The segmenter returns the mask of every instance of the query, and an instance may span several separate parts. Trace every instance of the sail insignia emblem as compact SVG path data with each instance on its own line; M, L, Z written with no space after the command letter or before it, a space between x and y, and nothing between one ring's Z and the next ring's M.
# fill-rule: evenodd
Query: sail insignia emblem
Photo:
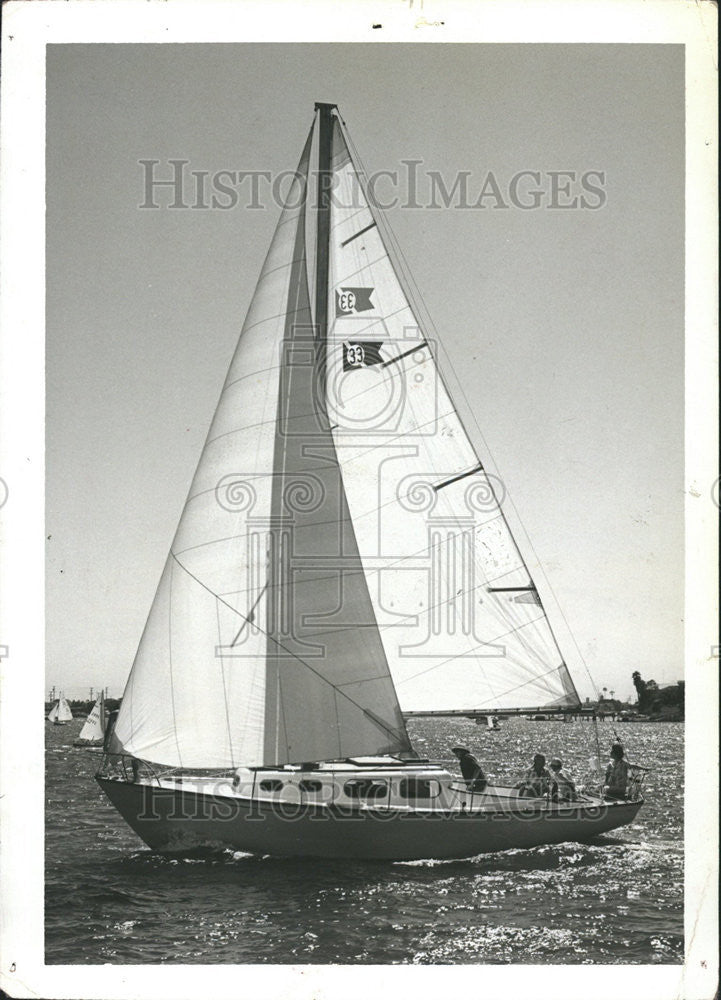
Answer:
M343 287L336 290L336 317L350 316L376 308L371 300L371 296L375 289L372 287Z
M345 372L362 367L366 367L383 363L383 359L380 353L383 341L347 342L343 344L343 371Z

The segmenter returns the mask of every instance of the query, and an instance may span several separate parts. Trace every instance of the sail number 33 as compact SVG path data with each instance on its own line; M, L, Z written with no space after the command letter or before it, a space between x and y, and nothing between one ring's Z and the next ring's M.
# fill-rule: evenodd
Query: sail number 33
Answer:
M338 310L342 313L350 313L354 311L356 304L356 296L354 292L349 289L338 294Z
M363 364L365 356L364 348L359 344L345 344L346 354L346 365L355 367L360 366Z

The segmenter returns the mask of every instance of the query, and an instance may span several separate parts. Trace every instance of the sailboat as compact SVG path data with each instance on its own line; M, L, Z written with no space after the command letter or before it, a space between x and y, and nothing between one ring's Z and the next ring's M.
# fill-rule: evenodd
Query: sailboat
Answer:
M521 798L517 788L465 781L440 761L418 756L411 744L399 698L420 697L439 709L462 705L496 711L580 705L579 695L485 467L476 454L436 365L434 340L418 319L420 311L336 104L319 103L258 281L144 629L97 780L113 805L150 849L169 852L218 846L267 855L383 859L462 858L485 852L593 837L631 822L642 804L640 783L630 784L625 800L606 801L599 795L557 804L548 796Z
M106 719L104 692L101 691L77 738L74 742L74 746L86 747L103 746L107 720Z
M67 722L72 721L73 716L68 702L62 695L53 705L47 717L48 721L56 725L63 725Z
M493 732L500 731L501 727L499 718L491 713L490 715L476 717L475 721L477 725L485 726L487 730Z

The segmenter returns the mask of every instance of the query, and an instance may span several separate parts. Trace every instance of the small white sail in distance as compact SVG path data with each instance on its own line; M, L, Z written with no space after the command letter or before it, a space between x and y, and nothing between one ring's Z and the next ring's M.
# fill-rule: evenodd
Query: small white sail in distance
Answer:
M52 707L48 716L48 721L55 723L62 723L73 720L72 712L66 699L62 696Z
M104 736L106 721L105 717L104 696L102 692L95 703L82 728L78 737L78 741L85 741L89 742L102 741Z

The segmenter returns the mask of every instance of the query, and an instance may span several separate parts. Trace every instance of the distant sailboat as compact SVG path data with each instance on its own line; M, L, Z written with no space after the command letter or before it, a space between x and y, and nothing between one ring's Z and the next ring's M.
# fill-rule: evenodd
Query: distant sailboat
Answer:
M56 725L63 725L67 722L71 721L73 717L69 704L65 698L61 696L53 705L47 717L48 721Z
M434 705L497 711L580 706L580 698L485 468L475 452L437 369L433 346L389 251L389 238L335 105L319 105L261 274L146 624L97 781L126 821L151 848L164 851L219 845L265 854L395 859L468 857L482 852L587 838L631 822L643 802L637 786L613 803L591 796L572 803L520 797L516 788L467 781L413 752L396 691L414 692L420 679L435 670ZM317 205L308 206L312 156L318 163ZM314 247L313 290L310 295L308 247Z
M74 746L102 746L104 741L105 731L107 722L105 708L104 692L101 692L84 724L78 737L74 742Z
M485 716L480 716L475 719L477 725L485 725L489 731L499 731L501 728L500 722L497 716L493 715L489 715Z

